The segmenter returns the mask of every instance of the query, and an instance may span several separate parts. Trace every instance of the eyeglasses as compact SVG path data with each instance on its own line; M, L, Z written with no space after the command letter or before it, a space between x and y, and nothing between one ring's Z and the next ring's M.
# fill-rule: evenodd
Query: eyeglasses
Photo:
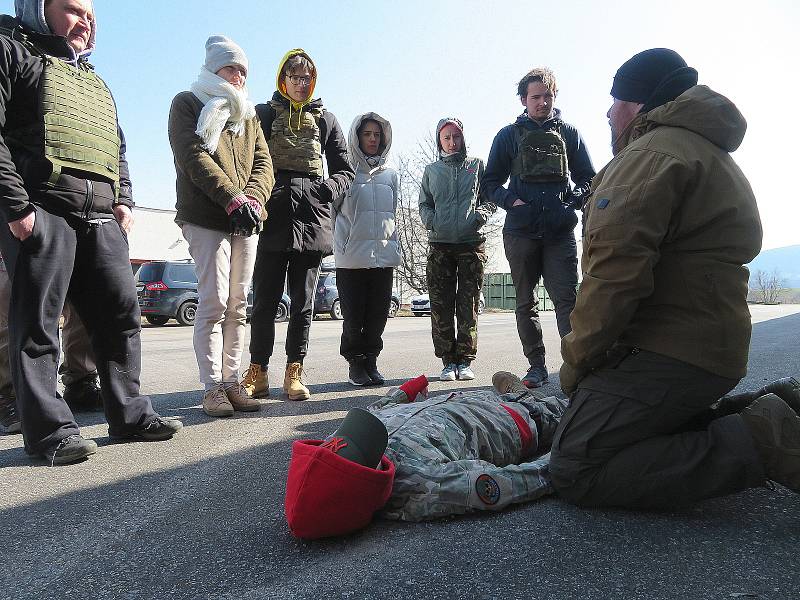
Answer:
M311 76L305 76L287 75L287 77L293 85L309 85L311 81Z

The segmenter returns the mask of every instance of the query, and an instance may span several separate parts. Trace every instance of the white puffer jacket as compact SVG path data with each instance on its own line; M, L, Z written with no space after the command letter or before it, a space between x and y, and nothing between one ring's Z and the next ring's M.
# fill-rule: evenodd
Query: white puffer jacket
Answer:
M348 141L348 154L355 171L355 179L347 195L334 202L334 254L337 268L357 269L395 267L401 263L400 252L395 225L395 213L397 204L399 180L397 172L385 164L392 140L391 124L373 111L356 117L351 126ZM362 121L367 119L377 121L383 129L383 149L376 166L370 166L365 155L360 149L357 131Z

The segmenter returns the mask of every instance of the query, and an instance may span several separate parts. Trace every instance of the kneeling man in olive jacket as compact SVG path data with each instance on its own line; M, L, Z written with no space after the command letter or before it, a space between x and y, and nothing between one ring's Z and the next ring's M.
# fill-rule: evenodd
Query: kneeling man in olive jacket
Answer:
M653 49L637 54L618 69L611 92L614 100L608 114L612 131L614 158L594 179L587 204L582 265L585 275L571 319L572 332L562 340L561 384L572 400L553 439L550 475L559 494L575 504L594 506L668 507L764 485L768 478L800 491L800 453L790 439L800 439L800 417L774 393L761 396L740 411L719 418L707 409L746 374L751 325L747 304L748 264L760 251L762 234L756 199L747 180L729 154L741 145L747 122L730 100L697 82L697 73L673 50Z

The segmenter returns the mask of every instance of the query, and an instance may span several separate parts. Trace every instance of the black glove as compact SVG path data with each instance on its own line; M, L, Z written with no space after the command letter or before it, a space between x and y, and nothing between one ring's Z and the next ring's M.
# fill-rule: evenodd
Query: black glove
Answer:
M232 231L236 235L247 236L251 235L253 230L258 224L260 220L258 215L253 207L248 203L244 203L230 214Z
M579 188L575 188L574 190L566 194L562 199L562 203L566 208L570 208L574 210L581 210L587 198L583 190Z

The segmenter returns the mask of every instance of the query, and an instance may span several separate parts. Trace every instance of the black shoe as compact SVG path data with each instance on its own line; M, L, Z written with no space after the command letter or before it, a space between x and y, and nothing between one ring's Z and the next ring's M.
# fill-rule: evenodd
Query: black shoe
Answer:
M372 380L365 369L364 364L364 358L354 358L349 361L349 383L356 386L366 386L372 384Z
M366 356L364 363L364 368L373 385L383 385L385 381L384 378L378 370L376 365L377 357L375 356Z
M92 375L66 385L65 388L63 398L73 412L94 412L103 411L103 401L101 391L95 375Z
M797 413L800 414L800 383L793 377L783 377L765 386L755 393L758 397L771 393L776 395L780 398Z
M70 464L81 460L95 453L97 449L97 444L92 440L83 438L81 435L73 434L61 440L42 453L42 457L49 461L51 465L61 465Z
M16 398L12 395L6 396L0 394L0 424L6 434L19 433L21 429L21 425L18 413L16 409Z
M128 433L120 435L109 432L109 437L116 440L132 440L139 439L147 441L161 441L169 439L183 427L182 422L176 419L167 419L160 416L157 416L145 425L140 426Z
M523 385L530 389L541 387L548 382L548 373L545 365L539 366L531 366L526 374L521 380Z

